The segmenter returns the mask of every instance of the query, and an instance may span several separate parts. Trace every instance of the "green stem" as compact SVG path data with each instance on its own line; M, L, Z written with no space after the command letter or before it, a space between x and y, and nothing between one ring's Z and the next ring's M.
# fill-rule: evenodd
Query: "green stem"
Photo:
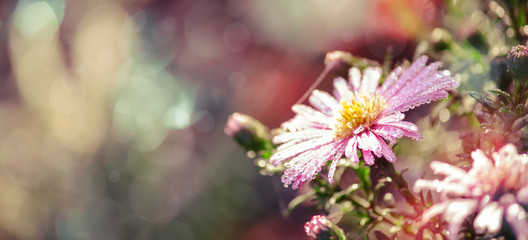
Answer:
M527 81L523 81L522 79L514 79L514 83L515 87L513 99L514 101L514 106L513 104L514 111L515 111L518 105L524 103L525 100L526 102L526 99L524 99L526 89L526 85Z
M338 238L338 240L347 240L346 235L342 229L338 227L337 227L333 229L336 234Z
M377 165L382 172L388 177L392 179L392 181L409 205L413 206L419 202L412 193L410 195L409 186L403 177L397 171L394 167L394 164L393 164L389 162L384 159L381 159L381 160L377 162Z
M363 209L368 211L369 210L371 206L369 202L366 200L354 194L353 194L349 196L348 195L348 199L355 205L353 206L359 207Z

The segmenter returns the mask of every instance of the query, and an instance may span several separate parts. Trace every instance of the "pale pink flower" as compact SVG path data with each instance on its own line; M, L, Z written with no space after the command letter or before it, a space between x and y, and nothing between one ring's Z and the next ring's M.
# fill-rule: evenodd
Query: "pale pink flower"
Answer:
M422 222L426 223L434 216L442 214L449 225L450 239L456 239L462 224L467 218L476 213L476 217L473 220L473 226L477 232L495 234L501 229L503 217L510 224L518 239L528 239L528 223L526 219L527 214L521 204L528 204L528 157L524 154L518 154L514 145L508 144L492 155L492 160L487 157L481 150L477 150L472 153L473 165L469 172L447 163L437 162L432 162L431 167L434 173L447 176L442 180L418 180L413 187L416 192L426 189L441 193L441 201L425 211L422 216Z
M331 230L330 232L331 224L332 224L325 216L319 215L314 215L311 220L305 223L304 228L307 235L311 239L317 239L323 235L331 235Z
M423 138L415 125L409 122L403 121L405 116L402 112L427 103L448 97L448 91L456 88L458 84L450 75L449 71L438 71L441 63L437 62L426 66L427 57L422 56L407 69L398 67L389 74L381 86L379 86L382 70L377 67L370 67L365 69L362 75L359 69L353 67L349 71L349 81L339 77L334 80L334 96L322 91L314 90L308 101L314 108L302 104L294 105L291 109L297 114L294 118L282 124L285 132L274 137L273 142L279 145L276 152L271 158L271 162L276 165L285 162L286 170L282 176L282 180L286 187L291 184L294 189L298 188L303 182L311 181L327 162L331 161L328 175L329 181L333 183L333 177L338 161L344 156L349 157L355 164L359 162L357 150L361 150L366 165L374 164L375 156L379 158L383 157L392 163L396 160L396 156L386 142L392 143L398 138L405 136L415 139Z

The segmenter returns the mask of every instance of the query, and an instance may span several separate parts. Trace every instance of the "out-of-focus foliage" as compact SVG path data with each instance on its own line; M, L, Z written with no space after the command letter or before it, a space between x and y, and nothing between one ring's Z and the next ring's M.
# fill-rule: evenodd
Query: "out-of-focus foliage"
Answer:
M379 173L357 165L352 172L340 172L346 178L356 174L360 181L346 189L318 178L314 190L298 193L283 189L277 179L265 178L258 174L279 174L284 168L271 166L266 160L272 147L268 139L247 160L235 144L224 137L223 126L230 112L245 112L273 128L293 114L289 107L299 99L321 72L324 52L337 49L380 61L391 53L384 66L387 70L404 59L423 52L447 63L447 67L463 82L463 89L477 91L497 87L505 91L511 81L502 58L516 40L527 38L526 19L516 9L515 19L505 20L513 2L486 1L394 0L340 0L331 2L315 0L274 1L256 0L107 0L21 0L17 1L0 1L0 170L0 239L221 239L305 239L302 227L316 209L323 209L334 217L330 220L351 223L360 218L363 224L346 229L362 230L374 226L388 233L412 226L396 218L398 229L388 229L374 217L382 215L372 204L392 205L407 187L396 183L401 174L394 169L391 181L382 186L385 194L374 196L372 181ZM426 117L419 111L411 112L408 117L417 120L425 139L418 148L405 142L396 148L414 149L398 152L399 162L425 166L427 158L442 156L453 162L463 146L460 135L447 121L470 112L476 101L456 96L431 108L431 117ZM315 196L338 204L326 205L321 202L302 203ZM358 200L366 202L365 208L352 208L350 202ZM455 122L460 126L475 127L477 120ZM415 180L420 174L411 169L404 176ZM332 84L328 76L319 87L328 89ZM363 199L348 199L352 192L361 192ZM356 65L373 64L362 59ZM336 70L331 76L344 74ZM374 236L384 236L381 230Z

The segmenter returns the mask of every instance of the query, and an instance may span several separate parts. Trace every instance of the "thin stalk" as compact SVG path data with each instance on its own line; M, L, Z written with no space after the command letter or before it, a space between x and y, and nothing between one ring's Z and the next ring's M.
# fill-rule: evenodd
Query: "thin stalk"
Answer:
M330 70L331 68L330 64L329 66L326 66L322 73L319 76L316 80L304 94L294 105L302 103L312 92L321 82L326 76Z

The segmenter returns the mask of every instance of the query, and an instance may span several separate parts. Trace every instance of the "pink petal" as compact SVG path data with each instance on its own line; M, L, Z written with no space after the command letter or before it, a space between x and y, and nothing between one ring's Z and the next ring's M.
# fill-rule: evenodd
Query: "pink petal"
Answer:
M369 150L364 150L362 151L363 155L363 159L365 163L366 164L370 166L374 164L375 160L372 154Z
M355 67L349 69L349 78L350 84L354 93L358 92L361 87L361 73L359 69Z
M353 136L348 142L345 152L346 157L349 157L353 163L359 163L359 157L357 153L357 147L358 143L357 140L357 136Z
M361 133L363 134L358 135L358 147L362 150L370 150L370 146L368 136L366 132Z
M341 142L336 142L336 143L325 145L318 149L311 151L307 151L292 159L284 165L287 167L282 177L282 180L286 187L291 184L293 189L296 189L302 185L305 181L310 181L321 171L323 166L327 163L329 159L336 156L340 153L337 151L341 151L341 157L342 155L342 147L339 146L345 145Z
M428 223L430 220L432 218L442 213L443 213L450 203L450 201L445 201L437 204L435 204L423 212L423 213L421 217L421 223L424 224Z
M305 152L287 163L287 168L284 173L281 179L285 187L291 184L293 189L296 189L304 182L312 180L315 176L318 173L322 170L322 166L328 161L329 154L330 153L326 151L330 149L326 146L319 150Z
M494 165L492 161L486 156L482 150L478 149L477 150L472 152L471 155L472 160L473 158L473 166L471 170L470 169L470 173L477 175L484 174L491 174L494 169Z
M476 231L481 233L486 231L490 233L497 233L500 228L502 224L502 218L504 209L499 206L497 202L492 202L486 205L479 213L474 220L473 225Z
M404 121L400 121L402 122L393 122L377 125L380 126L389 126L397 128L403 131L403 135L411 138L415 140L423 139L421 134L418 130L418 127L412 123Z
M399 122L403 120L405 116L403 113L393 113L393 114L385 116L380 117L373 123L378 124L383 124L391 122Z
M441 71L437 70L441 63L436 62L429 65L415 70L419 71L407 74L411 69L405 71L398 81L392 86L388 88L382 87L382 91L386 89L391 92L383 92L383 95L389 103L386 112L390 113L395 112L403 112L429 102L445 98L449 95L446 91L454 89L458 86L458 82L454 81L447 70Z
M345 151L345 144L341 144L343 145L339 146L333 159L332 158L332 162L328 171L328 179L330 183L333 183L334 181L334 177L337 165L341 158L342 158Z
M520 218L521 214L522 215L526 216L528 214L526 212L521 205L515 203L515 204L510 205L506 210L505 218L514 231L517 239L524 239L524 240L528 239L528 223L525 218Z
M376 156L381 157L381 146L378 140L374 134L370 131L366 131L359 135L358 138L358 147L363 150L368 150L373 152Z
M331 143L335 141L333 138L327 137L321 137L319 138L315 138L286 148L282 147L282 145L277 148L277 152L271 156L270 161L272 164L277 165L280 163L290 159L303 152L310 150L319 148L323 146Z
M371 130L373 133L381 137L386 140L387 140L391 143L394 143L395 139L400 138L403 136L403 131L400 129L395 127L389 126L374 126Z
M441 174L447 176L453 177L459 179L463 178L467 173L467 172L460 168L450 164L442 162L436 161L432 161L430 164L431 169L432 169L434 174Z
M412 76L413 78L423 67L427 61L428 58L425 56L423 56L418 59L407 69L403 71L397 81L387 81L382 85L382 89L386 89L387 90L381 94L388 100L389 99L390 99L406 85L408 81L412 80Z
M338 110L339 106L339 104L337 100L332 96L324 91L314 90L309 99L310 104L320 111L328 116L332 116L334 112Z
M388 107L386 111L389 113L400 112L404 112L414 108L418 106L442 99L448 98L448 93L444 91L440 91L442 92L437 92L425 95L421 95L410 98L400 97L402 98L393 99Z
M392 163L393 163L396 161L396 157L394 152L393 151L385 142L385 141L378 136L376 136L378 140L380 145L381 145L381 149L382 153L386 160Z
M304 129L306 130L302 130L293 132L288 132L282 133L278 135L273 138L273 143L276 144L280 144L291 141L299 142L302 141L309 139L320 137L331 134L332 131L327 130L315 129Z
M413 191L417 193L423 190L429 190L433 189L433 190L439 185L434 183L436 182L422 179L417 179L419 180L416 180L413 186Z
M331 122L331 118L330 118L326 115L308 106L300 104L295 104L297 105L292 106L292 111L298 114L298 116L302 117L308 121L314 123L316 123L320 125L324 125L328 126L329 122Z
M458 235L461 225L466 218L475 211L475 209L477 206L477 200L471 199L466 200L458 200L451 202L445 210L444 217L449 223L450 235L449 234L450 239L458 239Z
M372 152L376 155L376 157L380 158L382 154L382 147L377 137L370 131L367 132L368 138L368 140L370 147L369 147Z
M517 196L516 196L519 202L525 204L525 205L528 204L528 186L524 186L524 187L520 189L517 193Z
M385 96L385 91L386 93L387 89L391 88L393 84L397 81L398 81L399 77L402 73L404 69L401 67L397 67L390 73L389 73L384 82L380 88L380 92L382 96Z
M374 93L377 89L382 72L381 68L377 67L367 67L363 72L363 76L361 84L360 92L365 93Z
M342 100L344 100L350 102L352 98L352 93L350 89L348 84L347 84L346 80L341 77L337 77L339 78L334 79L334 95L337 99Z
M325 123L324 125L322 124L315 123L308 120L306 118L299 115L296 115L296 116L289 120L281 124L281 128L282 128L288 131L293 132L309 128L315 128L319 129L323 128L327 128L327 124Z

